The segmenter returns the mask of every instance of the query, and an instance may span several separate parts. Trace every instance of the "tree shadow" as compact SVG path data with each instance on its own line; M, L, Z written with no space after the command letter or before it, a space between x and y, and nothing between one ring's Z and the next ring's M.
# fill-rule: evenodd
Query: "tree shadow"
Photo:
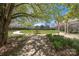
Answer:
M18 36L9 38L10 39L8 43L5 45L5 50L7 50L0 55L2 56L18 56L16 55L20 54L20 50L24 47L27 40L27 38L22 36ZM17 40L20 38L22 40ZM13 39L15 40L12 40Z
M17 55L30 56L28 55L32 56L39 55L40 56L44 55L48 56L61 55L79 55L78 53L79 51L79 40L76 40L75 38L75 40L67 38L62 36L56 35L53 36L49 35L49 37L45 36L46 37L42 36L38 36L34 35L33 36L25 37L26 36L21 37L23 36L17 37L15 39L17 40L13 40L14 38L12 38L10 39L11 41L7 43L5 50L6 48L7 50L1 54L0 55L5 56L19 56ZM74 54L73 50L74 51L75 48L77 50L75 52L78 54ZM31 54L28 53L32 52L31 53Z
M42 36L36 35L38 36L35 35L34 43L33 41L32 44L35 51L30 55L33 56L40 55L38 56L47 55L54 55L51 53L53 53L52 49L54 48L52 47L50 42L46 36ZM37 40L36 38L37 36ZM34 36L33 35L33 37L34 37Z

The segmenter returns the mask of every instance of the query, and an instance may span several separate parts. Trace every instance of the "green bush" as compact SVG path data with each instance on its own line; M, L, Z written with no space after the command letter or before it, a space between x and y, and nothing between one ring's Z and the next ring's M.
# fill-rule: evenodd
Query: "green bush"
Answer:
M53 45L55 49L61 49L62 48L64 44L61 43L65 43L62 39L65 37L56 35L52 36L51 34L47 34L48 39L49 37L50 42L52 42L52 46Z
M64 36L55 35L52 37L53 39L52 43L56 49L62 49L68 47L70 47L73 42L72 41L71 42L69 38L65 38ZM51 39L50 38L50 40L51 40Z
M67 38L63 36L58 35L54 35L52 36L51 34L47 34L48 39L49 37L50 42L52 42L52 44L56 50L67 48L73 48L77 50L78 52L79 50L79 40L73 39L73 40L69 38Z
M79 51L79 40L75 40L77 39L73 40L73 42L72 47L76 49L78 53Z
M47 34L46 36L48 37L51 42L52 42L53 38L52 39L52 34Z

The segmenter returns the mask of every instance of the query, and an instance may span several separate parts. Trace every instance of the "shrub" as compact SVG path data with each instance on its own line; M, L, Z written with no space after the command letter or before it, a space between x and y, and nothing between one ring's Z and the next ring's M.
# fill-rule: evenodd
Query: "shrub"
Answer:
M78 53L79 51L79 40L75 40L77 39L73 40L72 47L76 49Z
M72 43L72 40L71 42L69 38L65 38L64 36L54 35L53 38L52 44L54 45L55 49L62 49L68 47L70 47Z
M47 34L46 36L48 37L51 42L53 41L52 34Z
M73 48L77 50L79 53L79 40L74 39L72 40L69 38L67 38L63 36L57 35L53 35L53 36L50 34L48 34L47 36L49 39L51 43L52 41L52 44L56 50L58 50L68 48Z
M49 34L47 36L49 39L51 43L52 41L52 44L56 50L61 49L63 48L65 41L64 43L63 38L65 37L57 35L51 36L53 35Z

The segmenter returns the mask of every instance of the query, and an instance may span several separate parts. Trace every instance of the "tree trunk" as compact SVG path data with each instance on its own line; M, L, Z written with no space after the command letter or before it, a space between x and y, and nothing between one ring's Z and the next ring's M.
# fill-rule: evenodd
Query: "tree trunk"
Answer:
M58 29L58 36L60 32L60 25L58 21L57 31Z
M67 24L67 34L69 32L68 29L68 21Z
M66 27L64 29L66 35L67 29L67 25L66 22L64 27Z
M8 36L8 26L7 22L3 21L5 20L0 20L0 46L4 45L5 44L6 44Z
M13 10L14 4L10 4L9 2L9 4L6 3L1 5L2 6L1 11L0 15L1 13L0 18L0 47L5 44L6 44L8 37L8 27L11 21L11 15Z
M69 31L68 26L68 22L66 22L65 25L65 34L66 34L69 32L68 29Z

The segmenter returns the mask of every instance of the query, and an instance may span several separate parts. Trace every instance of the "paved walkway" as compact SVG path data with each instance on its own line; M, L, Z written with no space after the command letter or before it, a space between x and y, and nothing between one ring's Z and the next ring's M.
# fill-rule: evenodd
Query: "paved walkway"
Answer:
M61 35L64 35L66 37L74 39L73 38L79 39L79 34L66 34L63 32L58 33Z
M64 32L60 32L59 35L62 35L66 37L74 39L73 38L79 39L79 34L69 34L71 33L65 34ZM45 36L47 34L36 34L40 36ZM58 33L52 33L52 35L58 35ZM27 35L28 37L28 34Z

